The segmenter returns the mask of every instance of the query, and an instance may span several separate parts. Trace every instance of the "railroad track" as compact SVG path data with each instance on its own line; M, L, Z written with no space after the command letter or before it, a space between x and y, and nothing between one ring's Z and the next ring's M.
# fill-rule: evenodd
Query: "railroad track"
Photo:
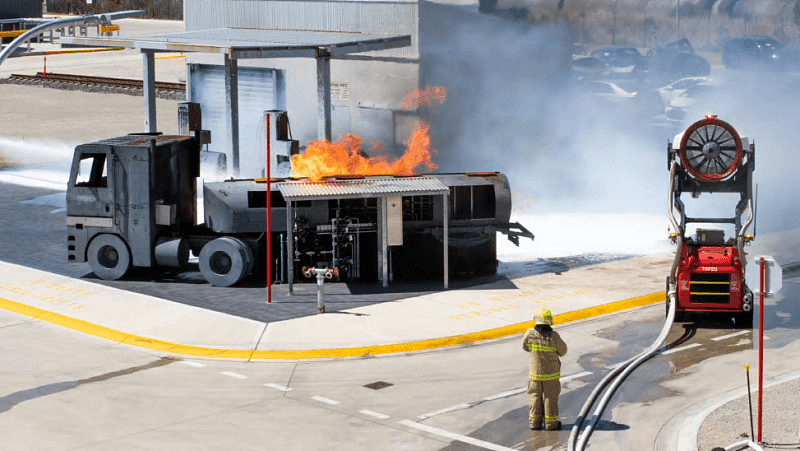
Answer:
M142 95L143 85L143 80L66 74L49 73L45 76L41 71L34 75L13 74L3 81L7 83L32 84L57 88L120 93L135 95ZM185 95L185 83L157 82L155 84L156 93L158 97L174 99L182 99Z

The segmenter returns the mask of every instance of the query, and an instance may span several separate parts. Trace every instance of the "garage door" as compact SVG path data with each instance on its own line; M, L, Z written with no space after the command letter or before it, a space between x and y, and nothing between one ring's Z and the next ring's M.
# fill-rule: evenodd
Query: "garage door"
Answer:
M262 177L265 159L265 134L264 111L278 109L285 110L285 85L282 71L268 68L252 68L239 66L238 72L240 178ZM209 151L221 152L227 155L229 173L232 174L233 164L232 152L226 120L226 105L224 71L223 66L200 64L190 64L189 68L191 83L190 101L201 104L203 128L211 131L211 143L208 147Z

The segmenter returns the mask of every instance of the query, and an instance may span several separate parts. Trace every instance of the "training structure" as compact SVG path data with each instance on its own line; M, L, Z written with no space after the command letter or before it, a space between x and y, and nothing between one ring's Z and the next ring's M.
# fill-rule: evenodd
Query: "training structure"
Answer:
M670 236L677 247L673 264L667 280L667 293L676 292L676 319L686 312L710 312L734 314L738 325L753 325L753 296L745 281L744 270L746 263L744 248L754 237L746 232L754 218L752 181L755 164L755 146L726 122L710 115L688 127L684 133L677 135L668 148L668 166L670 170L670 187L669 216L674 231ZM732 217L689 217L680 196L688 192L694 199L704 193L739 193ZM723 229L712 227L720 224L733 224L734 235L726 240ZM686 236L686 230L689 223L702 224L704 228L697 228L695 236ZM680 220L675 220L674 211L678 212ZM741 222L746 211L748 217Z
M267 179L230 180L203 184L203 213L197 214L197 180L203 160L219 162L200 149L210 138L200 127L199 109L186 105L179 107L190 128L186 135L135 134L79 145L75 150L67 192L68 259L72 262L88 262L95 274L102 279L120 279L132 267L186 267L190 251L199 257L199 268L204 278L215 286L230 286L242 280L258 268L266 268L266 248L270 245L270 273L277 282L299 282L308 268L336 269L339 281L381 281L443 278L446 287L449 274L491 274L496 272L496 234L502 231L517 245L520 237L534 238L524 226L511 222L511 193L507 177L495 172L401 176L328 177L317 183L306 179L272 179L270 184L271 226L267 233ZM269 111L271 170L285 169L298 144L288 136L288 120L284 111Z

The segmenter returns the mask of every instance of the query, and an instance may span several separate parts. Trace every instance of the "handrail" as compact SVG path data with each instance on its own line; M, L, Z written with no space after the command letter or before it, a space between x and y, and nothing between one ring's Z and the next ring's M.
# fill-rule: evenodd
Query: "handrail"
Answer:
M145 10L131 10L111 13L91 15L53 20L34 27L18 37L7 46L0 54L0 66L8 56L12 54L14 50L32 37L40 33L53 29L60 28L66 25L77 24L86 24L109 23L115 19L144 15Z

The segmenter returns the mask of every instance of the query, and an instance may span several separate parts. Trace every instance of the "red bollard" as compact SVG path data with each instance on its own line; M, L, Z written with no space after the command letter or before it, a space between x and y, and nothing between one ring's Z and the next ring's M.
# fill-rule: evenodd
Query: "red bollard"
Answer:
M46 67L46 54L44 57L44 63L43 76L45 77L47 76Z

